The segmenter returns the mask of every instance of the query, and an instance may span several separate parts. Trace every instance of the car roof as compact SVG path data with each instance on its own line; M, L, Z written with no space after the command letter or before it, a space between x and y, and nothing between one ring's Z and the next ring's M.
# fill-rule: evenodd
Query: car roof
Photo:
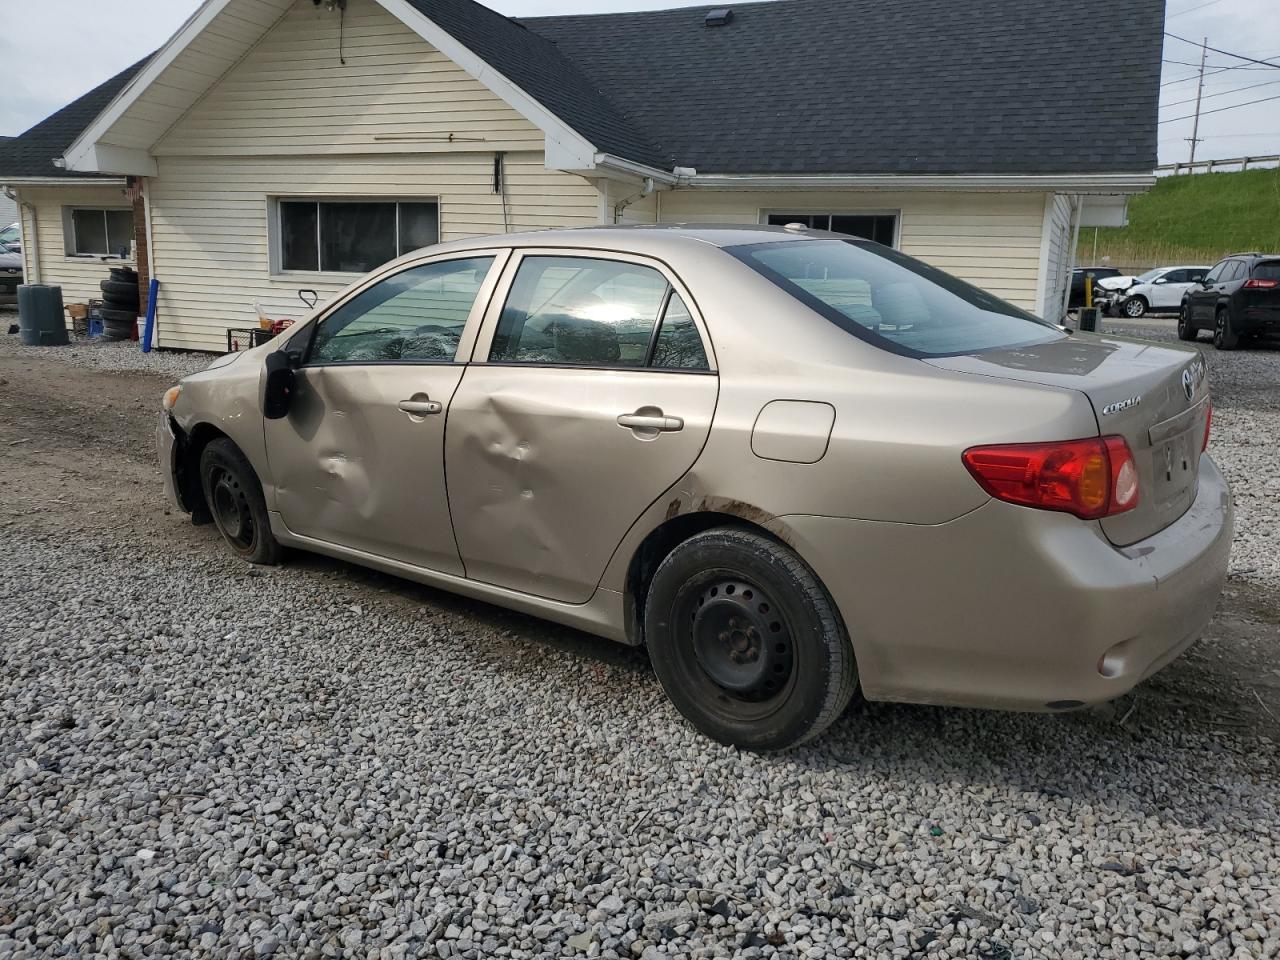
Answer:
M749 224L674 224L598 226L568 229L556 229L480 237L443 243L427 248L433 253L460 251L498 247L559 247L602 250L660 256L664 252L697 249L708 245L721 248L766 243L823 240L863 241L847 235L813 229Z

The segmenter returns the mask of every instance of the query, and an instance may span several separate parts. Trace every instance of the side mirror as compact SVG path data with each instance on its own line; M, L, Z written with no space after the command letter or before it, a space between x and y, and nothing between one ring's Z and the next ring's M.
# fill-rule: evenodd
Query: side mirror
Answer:
M1164 276L1157 278L1153 281L1155 285L1165 284L1169 282Z
M288 415L290 408L296 380L295 371L299 357L294 351L278 350L267 355L265 362L265 379L262 402L263 416L268 419L281 419Z

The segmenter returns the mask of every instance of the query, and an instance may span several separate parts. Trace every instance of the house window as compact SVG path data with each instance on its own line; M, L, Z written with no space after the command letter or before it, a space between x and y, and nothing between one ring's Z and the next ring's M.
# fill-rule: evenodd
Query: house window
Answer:
M800 223L812 229L826 230L866 239L892 247L896 236L897 214L781 214L768 214L767 224L782 226L792 223Z
M128 258L134 237L133 209L67 208L64 212L64 231L67 255Z
M329 200L279 200L280 270L289 271L363 273L413 250L439 242L439 206L435 200L394 201Z

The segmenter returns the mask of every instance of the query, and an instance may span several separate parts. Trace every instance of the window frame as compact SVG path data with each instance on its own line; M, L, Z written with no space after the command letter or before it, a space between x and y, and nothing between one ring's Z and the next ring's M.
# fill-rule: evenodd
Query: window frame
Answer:
M296 282L299 278L326 279L348 283L354 278L364 276L365 272L285 269L283 248L284 234L282 203L340 204L371 203L393 204L397 205L395 248L397 252L390 263L405 255L399 253L400 218L398 209L400 204L431 203L436 205L437 225L437 245L444 232L444 204L440 195L407 196L397 195L382 196L370 195L301 195L281 194L268 197L269 267L269 280ZM320 233L321 219L317 210L317 267L320 263L321 237ZM373 267L374 271L382 269L383 264Z
M73 260L108 260L126 263L133 262L132 252L136 238L137 221L132 224L133 229L130 236L130 254L123 257L109 251L105 254L88 252L81 253L76 250L77 243L74 213L79 212L94 212L103 214L104 238L109 244L110 236L106 216L110 212L127 212L132 218L136 215L132 204L121 204L77 204L65 205L61 208L63 224L64 248L65 258Z
M478 336L475 341L470 362L487 366L535 370L544 369L607 372L614 374L676 374L702 376L719 376L713 343L699 307L687 287L664 261L630 253L592 248L558 247L516 248L505 266L496 289L493 293ZM526 258L551 257L602 260L634 264L656 270L667 280L668 290L679 294L690 314L701 339L708 370L685 368L573 364L489 359L493 341L521 264ZM658 321L651 332L650 352L670 304L670 294L664 293Z
M821 207L797 205L777 208L763 208L759 209L758 222L762 225L769 225L769 218L775 216L785 216L789 214L808 216L826 216L832 218L842 216L866 216L875 217L892 216L894 220L893 239L891 249L900 250L901 243L902 209L880 208L860 209Z
M392 261L369 273L364 281L346 291L344 295L329 303L281 346L282 350L296 350L298 357L298 369L340 368L366 366L445 366L464 365L470 362L475 342L511 253L510 248L482 248L473 250L457 251L422 257L406 263ZM458 346L452 359L416 359L313 361L312 354L315 337L321 324L349 302L377 284L398 274L435 263L476 259L492 256L493 262L477 293L460 335Z

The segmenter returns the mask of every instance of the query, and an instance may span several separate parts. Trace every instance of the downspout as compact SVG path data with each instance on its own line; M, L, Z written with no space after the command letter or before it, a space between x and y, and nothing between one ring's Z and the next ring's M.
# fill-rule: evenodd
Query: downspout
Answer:
M616 225L621 222L623 213L625 209L636 202L653 194L656 189L656 184L653 178L647 177L644 181L640 192L617 203L614 208L613 221Z
M6 197L19 205L19 221L22 240L24 262L24 283L40 284L41 280L38 228L35 206L22 201L12 187L6 185L3 189ZM28 213L30 214L32 227L29 237L26 227ZM25 267L28 261L32 269L28 272Z
M1070 254L1068 258L1067 280L1061 305L1061 317L1064 321L1067 315L1071 289L1071 275L1075 268L1080 226L1081 212L1083 205L1083 197L1078 194L1073 197L1072 213L1069 227L1070 243Z

